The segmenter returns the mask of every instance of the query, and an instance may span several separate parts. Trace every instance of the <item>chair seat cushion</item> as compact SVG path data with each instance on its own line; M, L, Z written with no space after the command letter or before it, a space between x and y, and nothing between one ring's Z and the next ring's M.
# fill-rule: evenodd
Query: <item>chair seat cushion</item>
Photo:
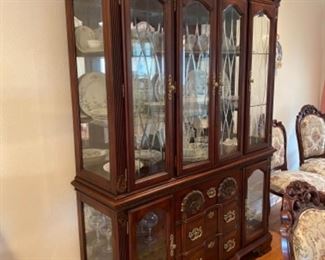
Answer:
M325 176L322 176L318 174L308 172L300 171L276 171L271 173L271 185L270 183L271 190L275 191L277 193L282 194L284 193L287 186L292 182L297 180L304 181L305 181L312 185L316 187L317 190L325 192Z
M325 260L325 210L311 208L304 211L300 216L293 230L293 249L294 255L296 260Z
M321 175L325 177L325 158L313 158L306 160L304 164L301 165L300 170L310 172L316 173Z

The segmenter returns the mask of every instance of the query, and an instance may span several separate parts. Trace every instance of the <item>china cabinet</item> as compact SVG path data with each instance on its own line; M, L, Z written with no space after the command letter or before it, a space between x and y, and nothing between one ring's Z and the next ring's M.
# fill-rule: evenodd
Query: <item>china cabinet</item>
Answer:
M242 258L250 254L262 254L270 248L271 236L268 231L270 157L274 151L271 145L271 135L277 15L280 0L66 0L67 25L75 140L76 176L72 183L77 192L81 256L83 260L150 260L181 259L206 260Z

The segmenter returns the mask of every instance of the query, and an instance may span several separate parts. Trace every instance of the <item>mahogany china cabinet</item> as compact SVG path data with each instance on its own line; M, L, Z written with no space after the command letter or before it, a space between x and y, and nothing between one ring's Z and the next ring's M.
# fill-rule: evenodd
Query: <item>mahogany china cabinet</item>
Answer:
M271 236L268 230L270 161L272 153L271 138L277 19L280 0L66 0L66 5L75 141L76 177L72 183L77 192L81 255L83 260L165 260L169 259L208 260L242 258L252 253L261 254L270 249Z

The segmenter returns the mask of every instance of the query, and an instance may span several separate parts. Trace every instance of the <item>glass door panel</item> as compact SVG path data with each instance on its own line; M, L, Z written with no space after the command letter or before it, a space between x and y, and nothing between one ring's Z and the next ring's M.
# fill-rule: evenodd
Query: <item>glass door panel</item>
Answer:
M174 238L171 234L171 217L170 213L172 200L169 197L131 211L130 218L130 259L139 260L147 260L151 259L164 260L170 259L171 254L174 250Z
M182 105L183 151L183 165L209 160L209 83L211 67L211 61L210 57L211 49L211 19L210 10L199 1L192 1L183 8L182 33L183 40L182 51L182 70L180 75L182 84Z
M79 79L78 86L80 112L82 151L82 155L83 169L110 180L111 177L110 172L109 153L108 149L109 145L108 124L107 94L106 89L106 73L104 53L103 33L102 4L101 0L73 0L74 12L74 17L76 48L76 56L77 74Z
M246 233L246 237L250 237L255 233L263 228L264 214L263 210L264 206L264 199L265 177L265 173L260 169L256 169L251 173L247 179L247 191L245 205L245 217L246 223L245 227Z
M165 66L165 30L164 26L165 22L164 7L162 1L156 0L130 0L131 16L131 55L133 104L134 147L135 169L136 174L135 179L140 179L166 170L166 156L165 152L166 148L166 130L166 111L165 88L166 83Z
M240 84L241 46L241 30L242 16L234 6L229 6L223 11L222 26L222 41L221 60L220 65L221 65L219 81L218 85L219 89L219 107L221 124L220 122L220 132L219 149L220 157L224 157L238 151L239 149L239 136L240 132L239 119L240 113L239 108L240 88Z
M255 14L253 21L252 55L251 68L249 83L250 85L250 118L249 145L254 146L266 142L266 122L268 87L269 65L270 48L269 44L270 40L270 19L264 13Z
M112 238L114 237L112 224L112 220L111 218L85 203L83 204L83 208L84 224L86 249L87 260L114 260Z

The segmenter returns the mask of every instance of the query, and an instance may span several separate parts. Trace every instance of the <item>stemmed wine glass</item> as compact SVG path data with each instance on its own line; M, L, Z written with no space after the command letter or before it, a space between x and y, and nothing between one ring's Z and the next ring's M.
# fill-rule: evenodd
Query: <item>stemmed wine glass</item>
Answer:
M89 216L88 223L92 230L95 230L96 236L96 238L92 241L91 246L92 248L96 248L100 247L103 243L103 242L100 238L100 228L103 224L104 223L104 219L102 215L98 212L97 211L93 211L91 216Z
M152 229L158 224L158 220L159 220L157 215L153 212L149 212L149 213L145 215L143 219L141 220L141 224L143 228L147 229L148 233L147 238L146 236L145 243L148 244L153 244L151 243L155 242L155 238L152 235Z
M109 254L112 252L112 245L111 241L112 235L112 224L111 219L105 216L102 216L104 220L103 219L103 224L100 228L100 234L105 237L106 237L107 242L107 246L104 249L104 253Z

